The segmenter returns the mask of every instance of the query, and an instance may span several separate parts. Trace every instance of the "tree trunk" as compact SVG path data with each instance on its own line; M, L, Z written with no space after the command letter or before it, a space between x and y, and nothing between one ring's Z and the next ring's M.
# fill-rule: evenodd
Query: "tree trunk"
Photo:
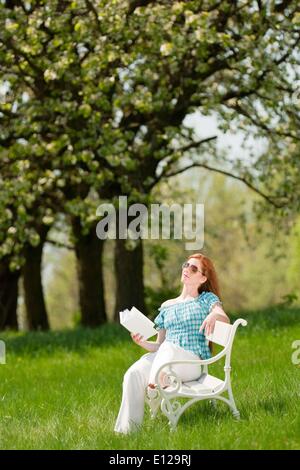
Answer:
M9 268L8 262L2 260L0 263L0 330L8 329L7 328L16 330L18 329L17 312L18 288L18 283L20 275L20 271L11 272Z
M116 280L116 300L114 316L115 321L119 321L119 311L134 306L147 315L146 306L144 300L144 289L143 266L143 247L142 240L139 240L137 246L131 251L127 250L125 244L126 240L117 238L115 246L115 257L114 261Z
M25 250L25 263L23 267L23 280L25 301L27 322L29 330L49 330L49 324L43 290L41 268L42 270L42 257L44 244L48 230L44 227L40 233L41 241L39 245L34 247L35 246L28 245Z
M107 318L104 295L104 287L102 265L102 258L104 241L99 239L96 234L96 226L91 228L88 233L83 235L80 220L75 217L72 222L73 230L75 237L75 250L77 265L77 271L79 286L79 300L81 312L81 325L89 327L95 327L107 322Z

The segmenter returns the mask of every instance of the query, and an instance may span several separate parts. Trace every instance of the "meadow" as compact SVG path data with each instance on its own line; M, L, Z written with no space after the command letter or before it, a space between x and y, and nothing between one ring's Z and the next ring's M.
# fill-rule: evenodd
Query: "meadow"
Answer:
M232 386L237 405L241 413L241 421L234 420L227 406L219 401L216 410L207 401L194 404L180 419L176 432L170 432L166 418L160 414L155 420L151 420L149 410L145 410L145 419L142 431L128 436L116 435L113 430L114 422L120 405L123 374L131 364L146 352L133 343L126 331L120 325L108 324L95 330L78 328L71 330L31 333L23 332L15 333L7 332L0 334L6 345L6 364L0 366L0 449L213 449L300 449L300 366L292 363L292 342L300 339L300 309L278 306L262 311L250 311L231 314L231 321L240 316L247 319L248 327L238 329L233 349L232 362ZM222 368L220 364L215 372L222 376Z

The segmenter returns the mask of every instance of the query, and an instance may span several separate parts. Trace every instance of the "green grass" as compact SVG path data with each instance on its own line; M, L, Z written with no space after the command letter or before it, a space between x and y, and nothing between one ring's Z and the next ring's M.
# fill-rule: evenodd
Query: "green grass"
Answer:
M181 418L176 431L170 434L166 418L160 414L153 422L146 409L143 431L129 436L115 435L113 428L121 398L122 377L127 368L145 352L131 341L125 329L116 325L107 325L97 330L79 329L68 331L45 333L3 333L0 338L6 341L7 355L7 364L0 366L0 448L8 449L300 449L300 368L291 362L292 342L300 338L300 309L273 308L265 311L245 312L241 315L249 321L248 327L238 329L233 350L232 363L232 387L241 416L240 422L235 421L225 404L218 402L217 409L213 410L208 402L199 402L190 407Z

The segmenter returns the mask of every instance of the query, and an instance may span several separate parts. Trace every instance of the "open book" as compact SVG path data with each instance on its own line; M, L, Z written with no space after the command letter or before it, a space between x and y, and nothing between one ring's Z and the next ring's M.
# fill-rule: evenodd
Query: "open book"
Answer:
M157 334L157 329L156 331L154 327L154 323L135 307L133 307L129 310L127 309L119 312L120 319L120 323L128 330L133 333L139 333L146 340L151 337Z

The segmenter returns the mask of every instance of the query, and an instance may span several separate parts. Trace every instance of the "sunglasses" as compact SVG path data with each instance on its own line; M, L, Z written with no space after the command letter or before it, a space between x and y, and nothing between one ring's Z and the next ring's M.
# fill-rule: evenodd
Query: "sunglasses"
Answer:
M199 270L197 266L194 265L189 263L190 262L184 262L182 265L182 269L186 268L190 268L192 272L192 273L201 272L201 274L203 274L201 270Z

